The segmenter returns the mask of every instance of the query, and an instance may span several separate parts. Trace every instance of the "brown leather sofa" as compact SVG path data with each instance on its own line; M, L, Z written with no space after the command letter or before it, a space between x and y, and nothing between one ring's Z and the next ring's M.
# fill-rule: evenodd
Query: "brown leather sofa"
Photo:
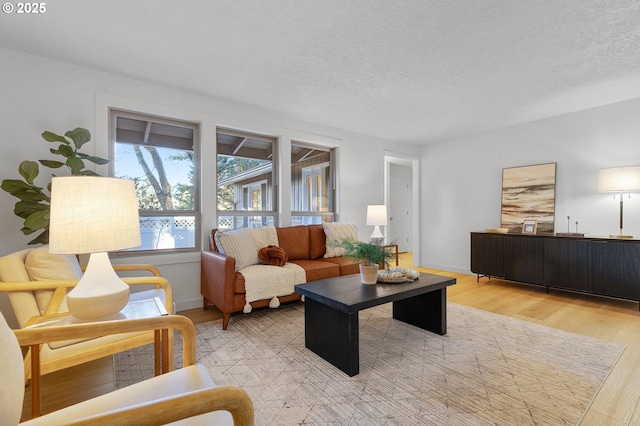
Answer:
M359 273L358 264L349 259L342 257L324 258L326 250L326 236L322 225L302 225L298 226L277 228L278 245L285 251L289 262L297 264L304 269L307 282L344 275ZM201 251L201 291L204 309L213 305L223 312L223 318L222 329L226 329L232 313L242 312L245 304L245 281L242 273L236 270L236 262L235 258L219 253L214 236L218 229L213 229L209 236L210 250ZM279 297L279 302L284 303L300 299L301 295L295 292L289 295ZM253 309L269 306L270 299L264 299L249 303Z

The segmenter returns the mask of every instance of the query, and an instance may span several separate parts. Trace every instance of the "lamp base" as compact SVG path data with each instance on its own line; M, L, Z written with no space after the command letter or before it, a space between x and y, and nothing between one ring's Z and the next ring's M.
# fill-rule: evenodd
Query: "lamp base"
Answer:
M630 239L633 238L633 235L615 234L610 234L609 237L612 238L626 239Z
M379 245L383 242L384 238L384 236L381 231L378 225L375 225L374 230L370 237L370 243Z
M127 289L116 293L112 293L104 295L79 297L73 297L70 292L67 296L67 303L70 313L76 317L85 320L97 320L110 317L118 313L127 305L129 298L129 289Z
M114 271L106 252L91 254L86 270L82 278L67 296L67 302L70 314L85 320L96 320L108 317L116 314L125 307L129 299L129 287Z

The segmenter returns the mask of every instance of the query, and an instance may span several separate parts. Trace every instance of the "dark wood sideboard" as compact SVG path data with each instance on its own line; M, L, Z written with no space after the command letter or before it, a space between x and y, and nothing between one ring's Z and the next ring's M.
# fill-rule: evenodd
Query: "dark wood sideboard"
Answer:
M544 286L548 289L553 288L618 298L640 301L640 240L586 237L563 237L548 235L530 235L471 232L471 271L479 277L492 277L512 281Z

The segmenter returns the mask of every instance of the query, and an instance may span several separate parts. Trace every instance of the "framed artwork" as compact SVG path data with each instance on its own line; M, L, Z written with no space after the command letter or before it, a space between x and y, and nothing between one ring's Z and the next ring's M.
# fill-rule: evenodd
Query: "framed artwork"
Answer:
M522 229L521 233L526 234L536 234L537 226L537 220L533 219L525 219L523 222Z
M534 233L549 234L554 233L555 203L556 162L536 165L508 168L503 168L502 184L501 227L508 228L509 232L516 233L524 232L525 221L535 221Z

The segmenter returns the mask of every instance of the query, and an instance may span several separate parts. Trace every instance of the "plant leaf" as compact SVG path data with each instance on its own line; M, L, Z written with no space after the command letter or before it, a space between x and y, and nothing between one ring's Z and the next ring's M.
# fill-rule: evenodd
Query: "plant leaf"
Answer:
M24 202L34 202L36 203L44 201L49 201L49 197L40 190L40 188L34 187L29 187L22 190L17 191L16 193L12 194L19 199Z
M80 174L85 165L83 161L83 160L80 159L76 157L68 157L66 163L66 165L70 168L72 176L76 176Z
M29 202L22 201L15 204L14 213L19 217L26 219L32 214L38 211L44 211L42 210L50 211L50 205L45 203Z
M75 156L74 150L69 146L67 145L61 145L56 149L50 149L50 152L57 155L61 155L65 157Z
M75 128L74 130L68 131L64 135L68 137L73 140L76 149L78 149L83 145L91 140L91 136L90 132L86 129L82 128Z
M49 131L43 131L42 136L46 141L51 142L61 142L67 145L70 145L70 143L67 139L62 136L61 136Z
M33 233L38 231L26 227L22 227L24 228L21 228L21 232L26 235L32 234Z
M39 172L39 168L37 163L33 161L22 161L19 166L19 173L25 180L28 184L33 184L34 179L38 176Z
M53 160L39 160L42 165L53 169L59 168L65 165L65 163Z
M78 152L77 155L79 157L92 162L96 164L103 165L108 163L109 161L110 160L106 159L100 157L92 156L82 153Z
M45 209L43 210L35 211L26 218L24 222L25 227L33 230L37 230L45 228L49 226L49 221L50 209Z
M90 170L86 169L88 170L83 170L78 174L81 176L100 176L100 175L91 170Z
M19 198L22 198L15 194L31 189L31 186L24 182L19 180L5 179L0 186L2 190L6 191L6 192Z
M28 245L41 244L48 244L49 242L49 230L45 229L40 235L33 240L27 243Z

